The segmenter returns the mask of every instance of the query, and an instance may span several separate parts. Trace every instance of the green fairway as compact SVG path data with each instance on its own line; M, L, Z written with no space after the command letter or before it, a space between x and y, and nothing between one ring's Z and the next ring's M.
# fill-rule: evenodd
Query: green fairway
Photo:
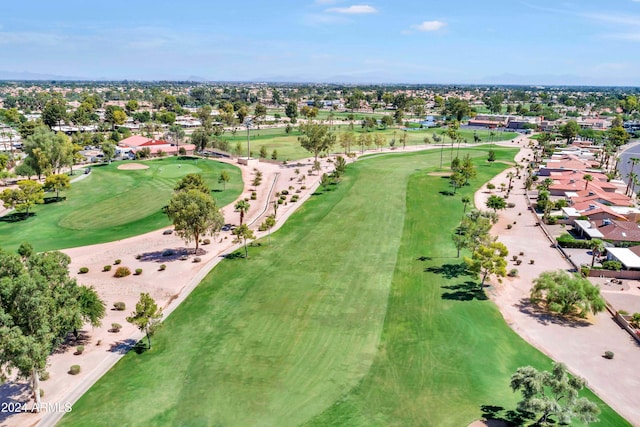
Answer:
M293 160L310 157L311 153L301 147L298 138L301 134L296 126L287 134L284 128L255 129L250 131L250 145L253 156L257 157L263 145L267 151L267 157L271 158L273 150L277 150L278 160ZM382 148L389 148L390 141L395 140L395 147L399 150L403 149L400 142L401 135L406 131L407 137L406 146L427 146L424 140L427 135L430 139L435 135L439 137L444 136L444 143L448 145L452 143L446 133L446 129L438 128L423 129L413 128L407 131L397 128L388 128L388 129L369 132L372 137L377 134L383 135L385 139L385 144ZM474 135L478 136L482 143L504 141L512 139L519 135L515 132L503 132L484 130L472 130L462 129L458 131L463 142L474 143ZM235 135L228 133L219 138L228 141L229 149L233 151L239 142L243 156L246 152L247 137L246 132L238 131ZM331 127L336 135L337 141L332 150L333 153L340 153L345 150L339 145L340 133L350 131L349 124L340 124ZM364 132L359 122L354 122L353 132L358 136ZM351 147L351 151L360 151L361 147L356 143ZM377 147L373 146L369 148L376 151Z
M237 198L243 187L239 168L231 165L214 161L191 158L173 157L144 162L150 168L142 170L117 170L122 161L94 168L89 176L73 184L70 190L60 194L67 197L65 201L36 206L33 210L36 214L25 221L7 222L11 217L0 218L0 240L4 249L14 249L24 241L29 241L37 251L41 251L86 245L122 239L154 230L169 225L170 221L162 211L162 207L166 205L171 195L173 187L179 178L189 173L201 173L211 188L216 190L213 195L221 207ZM232 178L224 192L217 180L221 170L227 170Z
M461 273L450 236L462 213L461 195L468 195L507 166L502 163L486 163L487 147L467 150L479 165L478 177L454 197L441 194L450 190L446 178L426 175L440 163L439 151L373 157L350 165L342 183L306 202L272 238L272 246L251 247L249 259L236 258L223 261L170 316L156 336L152 350L142 354L129 353L74 405L73 411L64 417L62 425L139 425L292 426L306 424L316 426L463 426L480 417L482 404L514 409L517 397L509 389L509 378L517 367L528 364L549 369L551 361L522 340L507 326L494 305L475 289L478 281ZM628 425L603 404L602 426ZM516 151L496 148L498 160L511 160Z

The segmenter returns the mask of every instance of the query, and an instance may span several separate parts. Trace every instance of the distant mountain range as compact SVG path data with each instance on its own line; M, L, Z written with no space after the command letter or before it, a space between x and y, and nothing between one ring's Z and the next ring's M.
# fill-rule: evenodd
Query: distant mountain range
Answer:
M153 79L128 78L125 80L136 81L181 81L204 82L232 81L240 83L253 82L294 83L299 84L312 83L365 84L458 84L462 85L467 84L475 85L479 84L506 85L578 86L608 86L590 77L571 75L527 75L505 74L494 76L488 76L465 82L444 82L420 81L414 77L402 81L391 75L372 71L350 74L339 74L322 78L313 77L308 75L265 75L245 80L214 80L198 75L165 77ZM72 76L42 73L9 71L0 70L0 80L37 81L55 80L60 81L119 81L124 79L102 77L98 78L91 78L80 76Z

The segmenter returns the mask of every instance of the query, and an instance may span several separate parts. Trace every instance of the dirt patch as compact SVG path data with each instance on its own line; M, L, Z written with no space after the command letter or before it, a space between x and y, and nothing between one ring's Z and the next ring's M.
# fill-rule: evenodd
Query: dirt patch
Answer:
M452 172L433 172L426 174L429 176L446 177L448 177L452 175Z
M124 163L126 164L119 165L117 169L122 170L142 170L147 169L150 167L148 166L143 164L137 163Z

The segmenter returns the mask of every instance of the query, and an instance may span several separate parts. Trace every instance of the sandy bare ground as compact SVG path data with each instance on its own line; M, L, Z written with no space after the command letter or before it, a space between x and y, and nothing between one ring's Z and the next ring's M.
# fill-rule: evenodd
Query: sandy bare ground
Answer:
M138 163L126 163L119 165L117 169L122 170L142 170L150 168L148 167L150 166Z
M516 203L516 207L501 212L499 221L492 230L508 248L510 253L508 269L517 268L520 275L516 278L505 278L501 284L494 281L488 292L492 300L496 303L508 324L523 338L555 360L566 364L572 372L587 379L590 388L612 407L635 425L640 425L640 371L636 369L640 354L640 348L627 332L620 328L606 311L584 321L567 322L539 311L527 302L533 279L544 271L559 269L568 270L572 267L551 244L537 223L537 218L527 207L523 186L524 177L513 181L514 188L508 201ZM490 193L484 187L475 194L475 205L486 210L485 203ZM509 169L490 181L495 184L508 183L507 173L515 169ZM636 290L623 291L626 299L640 299L640 293ZM516 266L511 259L511 255L517 255L524 252L522 265ZM602 354L607 350L615 352L614 360L603 359ZM516 159L520 161L532 151L524 147ZM603 296L607 299L609 294L622 291L603 290ZM507 230L507 224L512 224L513 228Z

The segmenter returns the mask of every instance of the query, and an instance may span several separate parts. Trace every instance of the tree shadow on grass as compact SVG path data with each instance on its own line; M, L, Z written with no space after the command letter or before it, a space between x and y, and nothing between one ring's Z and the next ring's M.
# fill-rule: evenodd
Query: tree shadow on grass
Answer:
M66 197L57 197L53 196L55 197L50 197L44 198L44 204L49 204L54 203L61 202L66 200Z
M230 254L222 255L223 258L232 260L239 259L243 259L245 258L244 253L243 251L236 251Z
M116 343L111 344L108 350L110 352L122 354L126 354L130 350L134 348L137 345L138 341L131 339L126 339L124 340L114 342Z
M463 262L458 264L444 264L440 266L436 266L428 267L423 271L436 274L440 274L446 279L451 279L456 278L462 276L469 276L473 274L468 271L467 265Z
M488 298L485 293L483 288L479 287L478 283L469 280L455 285L444 286L441 288L450 290L452 292L446 292L442 294L442 299L446 300L467 301L471 301L475 299L481 301L487 300Z
M454 196L456 193L452 191L447 190L446 190L439 191L440 194L446 196Z
M518 410L506 410L504 407L492 405L481 405L482 417L489 427L520 426L526 425L529 422L534 418L534 414L533 414Z
M26 220L30 217L36 216L36 214L32 212L31 211L28 215L24 212L14 212L7 215L0 217L0 222L4 222L13 223Z
M562 316L548 312L541 307L531 302L529 298L522 298L516 306L521 312L535 318L540 324L545 325L553 324L570 327L586 327L591 325L591 323L581 318L574 316Z

